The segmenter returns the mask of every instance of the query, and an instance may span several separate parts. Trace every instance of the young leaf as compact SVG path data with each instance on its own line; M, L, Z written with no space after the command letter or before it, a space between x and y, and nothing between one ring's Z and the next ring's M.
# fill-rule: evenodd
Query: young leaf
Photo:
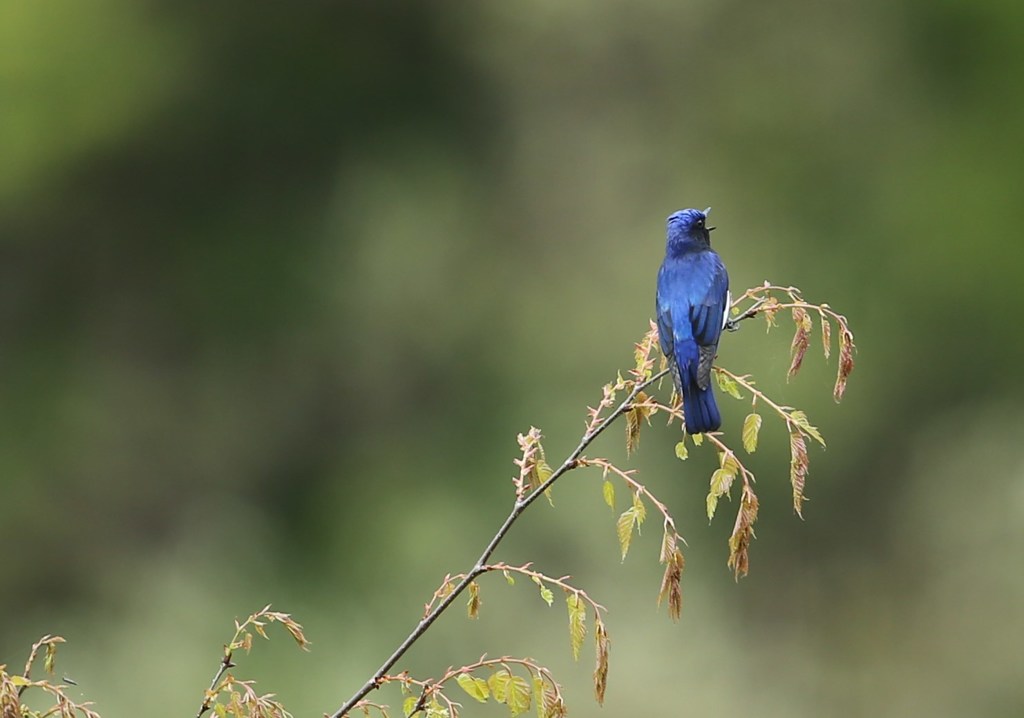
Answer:
M756 521L758 510L758 500L749 485L744 485L741 501L733 531L729 539L730 555L728 561L728 566L733 569L736 580L748 574L749 565L749 545L754 536L753 526Z
M459 686L471 697L482 703L486 703L490 692L486 681L467 673L462 673L457 675L456 680Z
M717 369L714 373L719 388L724 392L737 399L741 399L743 398L736 382L724 372Z
M636 516L634 508L630 507L621 514L616 523L617 536L620 546L622 556L622 560L624 560L628 552L632 536L633 528L636 521Z
M853 354L855 347L852 334L847 327L843 324L839 336L839 343L840 355L836 381L834 389L834 398L836 402L841 401L845 392L847 380L854 367Z
M793 493L793 504L795 512L802 518L802 507L804 499L804 490L809 462L807 452L806 443L802 435L794 430L790 435L791 451L791 482Z
M603 484L602 490L604 502L612 509L614 510L615 506L615 489L614 485L611 481L606 479Z
M418 696L414 695L408 695L403 702L403 713L406 718L411 718L413 711L418 703Z
M719 498L728 493L735 478L735 473L731 473L724 468L719 468L713 472L710 482L710 489L706 499L708 517L710 522L714 516Z
M685 461L688 457L688 451L684 441L679 441L675 446L675 454L678 459Z
M670 618L674 621L678 621L681 614L682 601L681 586L681 577L685 562L682 552L676 547L672 555L668 558L658 596L658 605L667 598Z
M809 345L809 335L813 325L807 312L801 307L794 307L792 311L793 319L797 327L791 345L791 363L788 372L787 379L794 377L799 370Z
M659 563L666 563L675 552L677 544L677 540L675 532L671 528L666 520L663 535L663 539L659 556Z
M827 361L830 358L831 348L831 324L824 313L820 313L822 341L824 356Z
M639 410L635 408L631 408L626 413L626 450L627 456L631 455L638 447L640 432L640 424L641 418Z
M500 703L505 704L507 697L509 683L512 677L508 671L502 669L494 672L487 680L487 684L494 699Z
M753 453L757 450L758 436L762 423L762 417L756 413L751 413L745 418L742 429L742 442L745 450L749 453Z
M810 424L805 412L798 410L793 410L789 415L793 422L820 443L824 448L826 445L824 439L817 428Z
M530 709L531 695L531 686L525 679L520 676L512 675L509 679L506 690L505 700L504 702L508 707L513 718Z
M695 446L701 446L703 442L703 434L694 434L690 435L692 439Z
M553 593L544 583L539 577L533 575L532 579L539 587L541 599L546 602L549 607L553 604Z
M432 696L430 703L427 705L426 718L455 718L450 716L449 717L449 712L439 701L436 696Z
M637 533L640 534L640 527L646 518L646 507L638 492L633 494L632 507L635 512L636 517Z
M467 605L467 614L470 619L475 619L478 617L481 604L481 600L479 594L479 585L474 581L469 584L468 588L470 596Z
M586 634L586 611L585 604L576 591L571 591L567 593L567 605L569 617L569 625L570 637L573 655L575 660L578 660L583 641Z
M515 578L512 573L507 570L503 570L503 573L508 585L512 586L515 585Z
M603 705L607 685L609 649L610 641L604 623L595 614L595 628L596 658L594 676L595 697L599 705Z
M533 699L537 712L538 718L547 718L545 707L545 683L543 679L540 675L533 675L532 681L533 687Z

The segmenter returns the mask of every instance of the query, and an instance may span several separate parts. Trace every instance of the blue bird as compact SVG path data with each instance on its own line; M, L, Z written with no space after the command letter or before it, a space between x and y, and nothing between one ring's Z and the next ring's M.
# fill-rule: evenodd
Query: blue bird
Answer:
M686 209L674 213L667 218L666 254L658 275L656 301L657 319L661 349L668 359L676 390L683 398L686 432L694 434L717 430L722 423L711 385L711 369L730 303L727 271L719 256L710 246L710 231L715 228L706 226L708 209L703 212L695 209Z

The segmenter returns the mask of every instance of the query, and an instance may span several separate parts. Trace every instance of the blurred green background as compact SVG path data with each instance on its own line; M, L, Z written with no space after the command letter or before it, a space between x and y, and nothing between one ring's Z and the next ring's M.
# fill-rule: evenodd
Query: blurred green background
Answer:
M712 452L674 459L677 430L656 422L627 461L618 429L591 451L639 469L642 480L670 506L688 543L683 620L674 626L656 606L659 532L652 525L619 562L612 514L601 502L598 474L572 473L555 489L556 509L535 506L495 556L573 579L607 607L612 646L608 701L602 712L591 700L591 656L572 664L563 608L547 609L529 586L487 577L479 622L455 610L399 665L425 677L488 654L528 654L557 672L574 715L1021 715L1024 711L1024 457L1019 299L1024 176L1024 5L993 0L925 2L484 2L191 3L62 1L0 4L0 533L0 661L16 666L44 632L67 637L58 665L103 715L193 715L235 619L270 602L300 619L315 645L302 655L280 631L241 668L300 716L333 711L363 682L412 626L443 574L468 568L509 508L516 432L541 426L553 462L577 443L585 412L648 326L666 215L682 206L714 206L715 242L738 290L771 278L847 314L858 337L858 364L842 406L830 399L834 366L812 350L798 379L785 384L790 324L767 336L754 322L724 340L719 362L808 413L830 444L812 451L804 522L791 513L785 432L769 420L754 458L761 508L750 576L736 585L724 563L735 504L723 503L711 527L703 512ZM728 440L735 442L747 405L722 397ZM502 716L503 708L471 705L466 714ZM377 696L400 712L397 691Z

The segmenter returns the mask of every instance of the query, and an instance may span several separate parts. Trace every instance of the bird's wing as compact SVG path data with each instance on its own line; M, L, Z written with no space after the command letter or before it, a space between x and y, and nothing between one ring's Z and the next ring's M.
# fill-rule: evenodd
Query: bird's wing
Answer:
M674 351L673 346L674 342L671 304L667 285L668 273L664 265L659 273L656 300L657 324L659 332L659 341L663 354L667 357L672 358Z
M690 317L694 338L699 346L699 356L697 372L697 384L703 390L710 384L711 366L715 357L728 306L728 274L719 260L714 265L714 271L710 285L702 301L691 306Z

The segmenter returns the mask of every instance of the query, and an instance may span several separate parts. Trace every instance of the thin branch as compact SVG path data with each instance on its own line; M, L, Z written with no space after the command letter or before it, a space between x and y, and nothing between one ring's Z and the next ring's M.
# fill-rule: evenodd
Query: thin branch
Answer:
M204 700L196 714L196 718L201 718L212 706L212 700L216 698L215 690L226 672L235 665L232 661L232 650L226 650L224 656L220 662L218 670L211 681L210 686L205 695Z
M334 713L330 714L330 718L341 718L354 708L356 704L372 691L380 686L388 672L439 617L475 579L488 570L487 562L507 533L523 512L559 479L562 475L579 466L579 459L588 446L631 406L633 401L642 390L655 383L668 373L667 369L658 372L642 382L636 383L630 392L606 418L594 425L590 425L578 445L548 479L527 495L517 499L512 509L496 533L488 543L473 567L455 586L450 593L435 606L416 626L366 683Z

